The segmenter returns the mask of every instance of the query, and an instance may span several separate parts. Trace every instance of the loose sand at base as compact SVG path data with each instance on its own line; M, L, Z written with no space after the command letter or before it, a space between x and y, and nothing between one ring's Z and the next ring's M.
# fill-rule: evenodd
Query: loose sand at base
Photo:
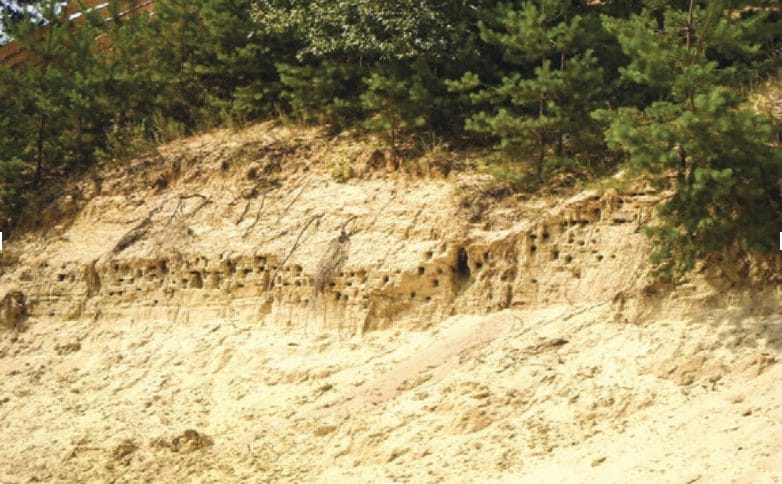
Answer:
M594 305L456 316L422 331L387 331L355 336L272 327L221 320L196 324L144 321L116 325L50 321L36 323L14 339L8 334L0 344L0 442L0 481L225 482L301 481L338 482L734 482L773 483L782 481L782 370L776 358L781 319L732 316L729 310L686 321L654 321L640 325L609 322L607 306Z

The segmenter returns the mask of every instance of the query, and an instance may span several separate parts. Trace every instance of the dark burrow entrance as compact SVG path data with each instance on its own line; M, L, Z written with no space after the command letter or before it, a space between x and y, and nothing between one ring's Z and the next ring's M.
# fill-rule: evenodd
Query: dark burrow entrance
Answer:
M468 286L471 281L471 272L469 264L469 257L465 248L461 247L458 251L456 265L454 272L455 280L454 286L457 292L461 292Z

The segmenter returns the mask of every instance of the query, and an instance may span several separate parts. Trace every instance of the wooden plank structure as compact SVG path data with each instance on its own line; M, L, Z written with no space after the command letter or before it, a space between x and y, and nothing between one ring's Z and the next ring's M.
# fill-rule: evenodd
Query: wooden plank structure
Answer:
M84 11L97 12L103 15L104 21L111 21L112 14L108 0L69 0L60 15L66 16L73 27L77 28L85 19L79 14ZM0 46L0 64L12 69L18 68L30 63L37 65L42 62L36 54L15 41ZM124 0L119 3L120 10L118 16L136 15L153 11L155 0ZM112 46L102 34L96 40L99 50L109 50ZM36 31L35 36L38 41L43 40L46 35L46 27L44 26Z

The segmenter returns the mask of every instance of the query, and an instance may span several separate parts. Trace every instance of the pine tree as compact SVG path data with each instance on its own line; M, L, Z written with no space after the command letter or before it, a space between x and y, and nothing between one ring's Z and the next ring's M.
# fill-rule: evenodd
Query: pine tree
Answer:
M34 165L34 179L37 184L47 171L61 172L73 163L88 163L92 154L93 138L104 121L99 104L99 96L94 95L95 70L100 62L92 47L95 35L95 29L88 23L75 28L70 21L61 11L58 1L49 0L37 3L37 8L46 26L42 39L37 23L31 19L15 23L9 32L17 42L32 53L32 58L12 75L7 73L5 78L12 77L20 95L13 101L23 113L16 123L25 126L29 143L20 153L20 159Z
M256 29L251 13L252 0L202 0L199 12L208 42L201 46L199 64L196 68L203 82L210 87L210 97L218 103L222 100L227 100L226 111L243 119L251 119L270 114L273 110L282 88L275 64L292 59L296 47L289 35L264 34Z
M148 73L155 85L153 104L157 120L163 123L179 124L189 130L193 129L199 124L201 116L207 106L206 92L201 82L197 68L201 60L201 50L209 41L202 24L199 13L199 2L192 2L184 0L162 0L156 2L154 20L150 24L152 28L145 40L150 56ZM150 119L153 113L149 113Z
M420 72L409 75L405 72L400 72L390 66L378 66L371 75L365 78L366 91L361 97L362 106L369 115L363 124L370 130L381 134L394 152L398 151L398 144L400 136L405 132L425 127L428 123L426 112L432 107L431 93L426 87L426 81ZM425 65L418 65L419 69L425 69Z
M29 12L25 18L8 25L8 33L29 52L26 62L13 68L0 66L0 174L0 211L4 216L16 211L29 191L40 186L43 180L68 176L74 171L90 164L95 150L104 140L105 127L110 116L110 107L103 92L104 68L103 58L95 48L95 21L73 21L64 14L58 1L33 2L34 12Z
M318 123L331 125L334 130L339 130L348 126L360 116L360 107L357 93L361 92L361 67L331 59L325 59L299 65L283 62L276 64L282 86L280 100L287 104L287 108L297 120L307 123Z
M16 211L22 200L22 193L26 179L26 172L29 166L29 158L25 156L28 146L27 142L31 125L26 114L32 105L32 100L26 93L25 85L15 71L0 66L0 219L6 227L7 217Z
M252 17L251 1L201 0L194 2L179 0L159 0L156 5L152 32L147 39L155 64L151 73L158 81L158 95L154 104L164 117L170 117L191 129L197 126L211 126L231 118L249 120L273 113L281 89L276 64L293 58L295 47L288 36L258 29Z
M627 19L604 18L605 26L616 35L630 62L622 72L623 76L658 94L659 100L646 107L629 107L596 113L597 117L613 121L605 136L609 142L627 153L631 169L652 175L659 185L672 187L674 193L659 209L661 224L649 230L655 244L653 259L660 276L675 277L692 269L698 261L732 244L746 250L770 250L776 243L774 228L780 220L780 200L777 182L782 176L782 155L772 144L774 131L770 120L743 107L741 97L727 87L731 80L741 78L740 63L718 63L717 58L734 57L749 60L758 52L760 46L746 40L746 36L764 15L737 16L731 13L735 2L725 1L691 2L678 8L667 5L648 9ZM667 184L669 174L674 180Z
M105 53L102 91L106 94L114 120L109 128L114 134L149 122L149 116L154 110L155 93L159 91L161 78L157 66L151 39L155 36L151 18L147 14L131 15L124 14L129 10L139 8L139 0L111 0L106 11L111 20L103 22L96 18L95 22L104 37L110 44L110 50Z
M488 12L486 20L480 24L482 41L498 46L507 66L499 84L479 90L472 95L473 102L488 108L470 117L466 126L468 130L488 134L499 140L498 150L507 158L530 160L534 168L535 179L542 182L547 166L563 162L565 138L590 129L588 114L594 106L602 87L602 71L593 52L589 47L589 38L582 26L583 18L570 0L539 0L500 5ZM473 90L481 86L481 78L474 73L467 73L459 83L451 84L454 89Z

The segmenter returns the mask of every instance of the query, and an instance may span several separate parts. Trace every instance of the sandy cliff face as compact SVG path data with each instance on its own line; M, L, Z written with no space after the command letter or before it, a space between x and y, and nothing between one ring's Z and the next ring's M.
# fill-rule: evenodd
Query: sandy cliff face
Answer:
M23 226L2 255L0 374L6 375L0 398L3 440L16 442L0 458L0 480L181 480L457 480L486 479L623 480L623 476L653 480L662 473L674 481L707 478L782 478L773 458L780 442L777 356L782 336L778 260L759 263L727 261L725 268L709 267L676 289L656 284L647 276L647 242L641 232L659 198L649 193L585 192L565 198L491 197L486 179L468 169L447 175L448 166L467 163L461 157L422 159L414 167L400 167L366 143L325 137L318 131L262 125L237 133L217 132L165 146L158 155L75 182ZM351 164L357 177L338 184L333 174Z
M428 324L459 312L483 312L553 303L610 300L644 285L646 241L639 232L657 198L651 196L584 193L566 200L506 200L505 204L468 205L481 189L481 179L471 175L443 177L411 177L376 169L383 156L361 145L346 153L349 142L324 140L315 132L292 134L265 125L218 142L219 135L205 136L167 148L162 157L138 160L128 173L103 173L104 178L81 182L76 192L57 198L39 222L47 226L11 244L3 257L16 263L4 265L3 286L25 293L30 318L115 320L122 319L159 319L193 321L237 315L243 320L289 325L303 320L360 331L403 325ZM353 157L366 166L366 176L343 183L334 182L329 166L335 157Z

